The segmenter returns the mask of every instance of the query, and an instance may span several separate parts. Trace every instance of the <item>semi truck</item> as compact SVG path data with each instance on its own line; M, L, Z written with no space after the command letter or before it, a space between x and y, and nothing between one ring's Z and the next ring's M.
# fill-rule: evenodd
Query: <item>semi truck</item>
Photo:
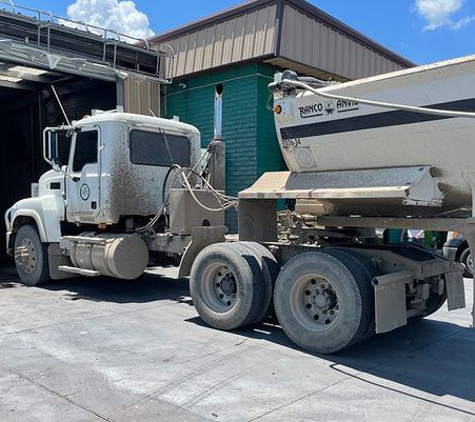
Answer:
M263 322L275 313L278 323L293 342L305 349L319 353L334 353L435 312L447 301L449 311L466 306L461 265L417 244L390 244L377 238L376 229L394 228L457 231L463 233L472 248L475 242L473 218L460 218L472 209L475 180L475 101L472 92L475 81L475 55L344 83L299 76L290 70L278 73L269 88L273 95L277 139L289 171L264 173L253 185L239 193L238 199L224 195L224 145L219 136L211 143L205 156L200 157L200 133L195 127L179 121L119 112L98 112L70 124L45 129L43 135L44 158L53 167L40 178L32 197L18 201L5 213L7 252L13 256L20 279L28 286L37 286L50 280L76 276L107 276L125 279L138 278L149 265L172 264L179 266L179 277L189 276L192 301L200 316L209 326L226 331ZM224 210L238 206L239 238L232 241L226 237ZM284 201L288 207L287 212L278 211Z

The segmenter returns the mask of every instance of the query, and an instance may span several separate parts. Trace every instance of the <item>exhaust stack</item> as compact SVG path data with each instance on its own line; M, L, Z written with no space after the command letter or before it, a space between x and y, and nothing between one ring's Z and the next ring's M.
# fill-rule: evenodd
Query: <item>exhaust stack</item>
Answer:
M209 167L211 176L211 184L218 190L225 190L225 145L222 139L222 101L224 88L222 84L217 84L215 91L214 122L214 138L209 147L212 153L212 157L209 163Z

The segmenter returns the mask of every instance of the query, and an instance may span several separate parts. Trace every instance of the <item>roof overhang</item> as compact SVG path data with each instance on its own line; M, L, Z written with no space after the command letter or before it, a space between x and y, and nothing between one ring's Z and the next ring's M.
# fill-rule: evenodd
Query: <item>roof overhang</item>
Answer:
M5 63L11 63L36 69L37 77L34 78L32 72L29 72L29 80L40 82L45 79L39 76L37 72L42 70L91 78L111 82L115 82L118 78L123 80L128 78L140 80L145 78L162 83L166 82L161 78L143 74L126 69L108 66L109 65L94 62L85 58L72 57L67 55L54 52L49 52L43 49L30 44L21 43L10 39L0 38L0 62ZM12 74L8 76L19 78ZM23 74L25 77L25 70Z

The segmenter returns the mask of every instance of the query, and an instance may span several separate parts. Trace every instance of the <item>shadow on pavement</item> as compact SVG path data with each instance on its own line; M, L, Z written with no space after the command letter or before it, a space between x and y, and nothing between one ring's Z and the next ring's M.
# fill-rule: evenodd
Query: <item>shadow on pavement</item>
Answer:
M468 411L457 406L452 399L451 404L446 404L423 397L418 393L425 392L438 397L450 398L450 396L475 403L475 366L473 362L475 347L475 330L441 321L425 319L390 333L377 336L370 341L331 357L325 357L334 363L330 366L335 370L367 384L374 385L412 397L455 410L475 418L475 411ZM415 389L414 391L400 390L398 384ZM392 381L389 385L381 380Z
M410 397L436 404L475 418L475 411L471 412L456 406L456 404L447 404L425 397L424 392L439 397L450 396L475 403L475 366L472 361L475 350L475 330L444 322L433 320L422 320L387 334L378 335L366 342L334 355L318 355L304 351L291 342L278 325L264 324L251 328L236 330L235 333L248 338L263 339L327 361L333 370L370 386L375 386ZM192 318L187 321L200 325L207 326L198 318Z
M181 303L187 303L191 305L191 301L188 296L188 281L185 279L174 279L163 276L147 274L135 280L122 280L106 277L96 277L92 278L80 277L53 281L41 286L34 288L39 288L51 291L65 291L65 298L72 300L87 300L97 302L134 303L147 303L162 300L172 300ZM0 288L15 287L24 287L16 278L8 278L2 279L0 276Z

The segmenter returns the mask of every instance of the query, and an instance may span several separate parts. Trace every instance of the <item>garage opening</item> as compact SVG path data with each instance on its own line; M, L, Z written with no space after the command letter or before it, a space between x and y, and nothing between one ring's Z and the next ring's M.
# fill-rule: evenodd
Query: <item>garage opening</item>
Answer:
M0 238L5 240L5 225L2 214L17 201L31 196L31 183L36 182L43 173L49 169L49 165L42 159L42 132L45 127L66 123L59 104L54 95L51 86L55 87L69 120L77 120L90 113L92 109L110 110L116 108L116 85L113 83L72 76L63 75L52 72L42 72L40 78L36 69L4 63L0 64L0 126L1 130L0 157L0 210L2 217L0 224ZM5 76L11 68L23 75L24 79ZM0 250L0 262L6 260L6 254L3 246ZM36 72L35 82L27 78Z

